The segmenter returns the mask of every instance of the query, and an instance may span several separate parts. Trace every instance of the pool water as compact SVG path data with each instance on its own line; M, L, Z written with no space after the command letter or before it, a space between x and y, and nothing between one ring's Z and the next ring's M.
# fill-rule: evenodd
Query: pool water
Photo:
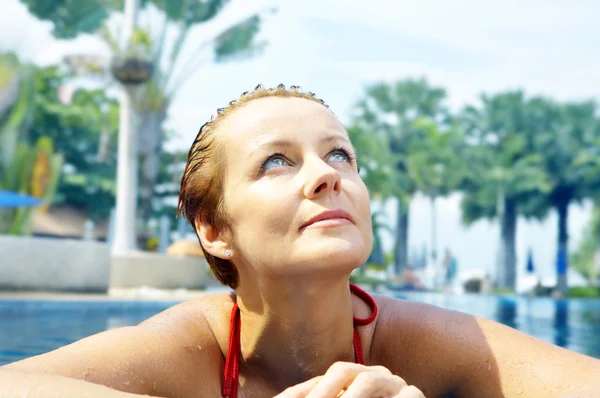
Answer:
M139 301L84 301L76 302L54 301L5 300L0 302L0 365L47 352L85 337L105 330L137 324L155 314L177 303L176 301L153 302ZM517 297L479 296L471 295L455 296L425 293L400 293L397 297L431 304L495 320L551 343L595 357L600 358L600 300L555 300L543 298L530 299Z

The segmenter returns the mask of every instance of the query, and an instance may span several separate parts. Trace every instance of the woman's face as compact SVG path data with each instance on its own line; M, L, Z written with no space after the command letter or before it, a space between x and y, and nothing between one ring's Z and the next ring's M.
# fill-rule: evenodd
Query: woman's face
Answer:
M371 250L372 239L369 196L366 187L358 174L354 151L345 128L327 108L308 99L268 97L251 101L227 117L220 125L217 133L225 152L227 171L224 188L224 205L232 225L232 246L236 254L234 260L237 266L250 269L240 271L241 276L248 272L273 277L308 275L317 271L324 276L328 272L339 274L341 270L349 272L365 262ZM310 223L320 216L326 220Z

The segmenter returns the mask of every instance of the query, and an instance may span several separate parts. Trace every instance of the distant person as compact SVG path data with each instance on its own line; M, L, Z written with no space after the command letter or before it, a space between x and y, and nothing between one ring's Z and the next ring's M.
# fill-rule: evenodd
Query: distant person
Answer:
M402 275L402 282L401 289L406 290L415 290L419 291L426 290L425 286L422 282L420 278L416 273L413 267L406 267Z
M447 287L452 286L457 275L458 271L458 263L456 258L448 248L445 251L445 257L444 255L443 265L445 272L445 286Z
M191 147L181 184L180 203L184 215L190 220L214 274L234 292L211 294L176 305L136 326L113 329L38 356L0 367L0 395L18 397L130 397L141 394L164 397L307 397L315 398L520 397L597 396L600 389L600 360L549 344L496 322L426 304L367 293L349 283L350 274L367 260L373 244L369 193L359 173L356 153L344 126L321 100L294 87L269 90L259 87L223 108L200 130Z

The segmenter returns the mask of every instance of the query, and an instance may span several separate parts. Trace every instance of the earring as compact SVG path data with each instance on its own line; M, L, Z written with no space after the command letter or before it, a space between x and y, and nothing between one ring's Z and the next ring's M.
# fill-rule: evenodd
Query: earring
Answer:
M230 257L231 257L232 253L233 252L229 249L225 250L225 256Z

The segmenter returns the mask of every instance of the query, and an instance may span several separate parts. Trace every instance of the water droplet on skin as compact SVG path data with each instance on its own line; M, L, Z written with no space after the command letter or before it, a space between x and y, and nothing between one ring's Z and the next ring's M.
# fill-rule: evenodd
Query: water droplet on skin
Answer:
M492 365L491 367L491 363L489 363L488 366L488 371L491 371Z
M128 381L127 379L124 383L125 385L129 385L130 383L129 379Z
M518 395L522 395L523 394L523 390L520 390L520 389L516 391L517 396Z

